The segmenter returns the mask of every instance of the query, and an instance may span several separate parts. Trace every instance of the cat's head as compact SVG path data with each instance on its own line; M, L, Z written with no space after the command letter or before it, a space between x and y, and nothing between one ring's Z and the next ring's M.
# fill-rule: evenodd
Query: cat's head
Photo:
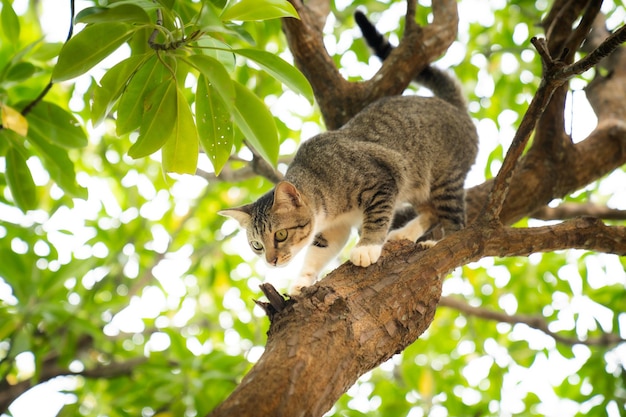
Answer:
M284 266L302 249L311 244L314 238L313 228L314 224L314 212L293 184L282 180L272 191L259 198L256 202L240 207L220 211L219 214L233 218L246 230L249 245L256 254L264 257L267 263L272 266Z

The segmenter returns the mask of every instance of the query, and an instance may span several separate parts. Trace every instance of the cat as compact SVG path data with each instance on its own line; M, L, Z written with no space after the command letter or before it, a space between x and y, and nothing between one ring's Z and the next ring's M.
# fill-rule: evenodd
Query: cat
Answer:
M289 291L295 295L304 287L314 284L321 270L337 255L347 242L352 228L360 228L360 239L350 254L351 263L364 268L378 261L384 241L406 239L415 241L439 222L447 235L465 226L464 180L476 157L478 140L475 127L466 110L466 103L455 79L443 71L433 67L426 67L415 79L433 91L436 97L396 96L383 98L369 105L340 129L319 134L301 144L282 181L255 202L241 207L223 210L219 214L234 218L246 231L250 247L271 266L284 266L304 248L308 248L300 276ZM407 204L415 208L419 215L400 228L389 232L394 212Z

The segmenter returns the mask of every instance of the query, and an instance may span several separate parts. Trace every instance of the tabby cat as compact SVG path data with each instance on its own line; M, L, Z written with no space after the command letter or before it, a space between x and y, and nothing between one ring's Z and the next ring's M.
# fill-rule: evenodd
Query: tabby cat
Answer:
M467 113L465 101L455 80L445 72L429 66L415 80L432 90L436 97L400 96L383 98L365 108L340 129L320 134L302 143L287 171L283 180L272 190L253 203L241 207L220 211L220 214L234 218L247 232L247 237L252 250L273 266L284 266L303 248L308 247L301 275L292 287L292 293L314 283L323 267L336 256L346 243L353 227L360 227L360 239L349 255L353 264L366 267L378 261L385 240L408 239L414 241L439 222L446 234L465 227L464 179L475 159L477 151L477 136L474 124ZM389 233L394 211L407 204L412 205L419 215L402 227Z

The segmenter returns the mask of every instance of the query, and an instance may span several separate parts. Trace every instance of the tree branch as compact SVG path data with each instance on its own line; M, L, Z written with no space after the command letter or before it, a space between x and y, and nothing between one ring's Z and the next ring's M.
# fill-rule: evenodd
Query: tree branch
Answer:
M21 114L25 116L30 113L35 106L40 102L41 102L53 86L53 82L51 80L48 84L37 97L22 109ZM75 0L70 0L70 23L67 37L66 38L65 43L67 43L73 34L74 25L73 24L75 12Z
M570 345L583 344L589 346L595 346L610 347L626 341L617 334L606 333L598 337L582 339L566 337L550 330L549 325L542 316L532 316L517 314L513 315L509 315L503 312L496 311L481 307L475 307L457 298L445 296L440 299L439 305L457 310L467 316L472 316L487 320L492 320L513 325L518 324L524 324L532 328L539 330L552 337L556 342Z
M614 209L604 206L591 203L564 203L556 207L545 206L532 213L529 217L542 220L558 220L569 219L581 216L590 216L606 220L626 220L626 210Z
M428 250L419 250L418 245L407 242L390 242L385 245L382 259L367 268L357 267L348 262L336 269L314 286L308 287L281 311L274 313L264 354L227 400L212 412L210 416L322 416L360 375L378 365L416 340L431 323L440 294L443 277L455 268L486 256L525 256L531 253L570 248L578 248L626 255L626 227L610 227L595 219L579 218L558 225L524 229L501 228L489 229L475 224L445 238ZM276 391L277 380L282 390Z
M435 0L432 8L434 20L429 26L421 28L414 21L414 6L407 7L407 23L405 33L399 45L383 63L377 74L370 80L359 83L350 83L342 77L324 47L322 30L318 13L298 0L290 0L300 15L300 20L289 18L283 19L283 28L296 65L309 80L327 126L329 130L337 129L344 124L364 107L382 97L401 93L420 70L443 54L456 37L458 20L457 6L455 0Z
M587 217L570 220L556 225L518 229L502 226L529 214L551 201L585 185L624 163L626 159L626 122L615 120L601 124L584 142L566 147L560 142L556 145L563 153L555 158L538 150L519 157L538 117L549 102L551 115L561 108L565 81L554 75L568 63L552 60L552 56L564 56L555 45L563 45L570 37L573 23L586 3L569 0L556 0L563 8L549 13L551 32L559 41L537 42L538 48L549 66L523 131L519 133L515 151L510 152L497 188L491 181L468 191L468 217L475 221L494 187L496 191L490 198L491 222L480 219L464 229L446 237L427 251L410 242L390 242L385 245L381 260L367 268L359 268L347 262L313 286L304 288L301 294L285 302L274 300L271 304L280 306L273 315L264 354L227 400L215 409L210 416L320 416L365 372L375 367L416 340L431 323L441 292L442 279L455 268L488 256L526 256L532 253L573 248L626 255L626 226L606 226L600 220ZM556 141L561 141L562 123L552 123L544 116L541 146L546 146L550 133L557 132ZM611 89L611 82L624 83L623 79L613 77L595 91L600 95ZM343 110L343 101L339 100L332 104ZM558 100L550 101L555 89L559 94ZM626 107L623 99L614 103L621 108ZM350 99L359 100L363 96L355 95ZM396 48L390 56L401 53Z
M79 372L75 372L62 368L57 367L54 363L49 362L42 367L41 372L35 381L35 377L19 382L14 385L7 385L0 390L0 412L5 412L13 401L27 390L36 384L39 384L60 376L82 376L86 378L104 378L108 379L131 374L136 367L146 362L148 358L140 357L121 362L114 362L104 365L99 365L93 368L84 370Z
M622 42L626 41L626 27L623 27L603 42L588 56L573 64L565 66L561 63L553 60L549 54L546 40L534 38L531 41L542 58L545 73L542 81L530 105L521 122L494 183L485 212L484 220L489 221L499 220L501 212L517 162L523 151L540 117L548 105L554 92L570 78L587 70L616 49Z

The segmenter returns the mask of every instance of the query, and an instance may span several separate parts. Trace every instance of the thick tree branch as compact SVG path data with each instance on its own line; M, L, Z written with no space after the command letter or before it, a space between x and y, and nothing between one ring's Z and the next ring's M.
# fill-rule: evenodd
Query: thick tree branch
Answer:
M281 311L274 313L264 354L228 399L211 413L212 417L233 416L322 416L360 375L378 365L413 342L431 323L441 292L442 278L453 269L486 256L525 256L531 253L568 248L578 248L626 255L626 227L610 227L595 219L580 218L559 225L525 229L500 228L490 229L475 224L447 237L429 250L416 250L416 244L405 242L388 242L379 262L367 268L357 267L347 262L314 286L308 287ZM281 392L274 391L276 380L281 382Z
M547 164L535 154L530 153L521 159L520 164L511 181L509 191L500 218L503 224L511 224L532 213L556 198L561 198L587 185L626 163L626 123L619 121L612 123L607 122L599 126L587 139L573 146L570 157L557 165ZM480 215L480 211L493 184L491 180L467 190L467 215L470 222L475 221ZM553 185L554 172L558 172L559 181Z
M532 328L539 330L552 337L556 342L568 345L583 344L589 346L598 346L609 347L626 341L617 334L607 333L597 337L582 339L563 336L549 329L549 323L541 316L532 316L517 314L512 315L482 307L475 307L462 300L452 297L441 297L439 305L457 310L467 316L472 316L487 320L491 320L506 323L513 325L518 324L524 324Z
M315 10L298 0L291 0L300 16L301 20L288 18L283 20L283 28L296 65L310 81L316 98L328 129L332 130L340 127L368 104L384 96L400 94L419 71L446 51L456 36L458 17L456 2L452 0L434 0L432 9L434 18L432 24L423 28L415 24L413 16L415 6L407 7L407 23L404 35L398 46L384 63L379 71L371 80L360 83L350 83L341 76L332 59L328 54L323 43L322 27L318 10L327 8L316 7Z

